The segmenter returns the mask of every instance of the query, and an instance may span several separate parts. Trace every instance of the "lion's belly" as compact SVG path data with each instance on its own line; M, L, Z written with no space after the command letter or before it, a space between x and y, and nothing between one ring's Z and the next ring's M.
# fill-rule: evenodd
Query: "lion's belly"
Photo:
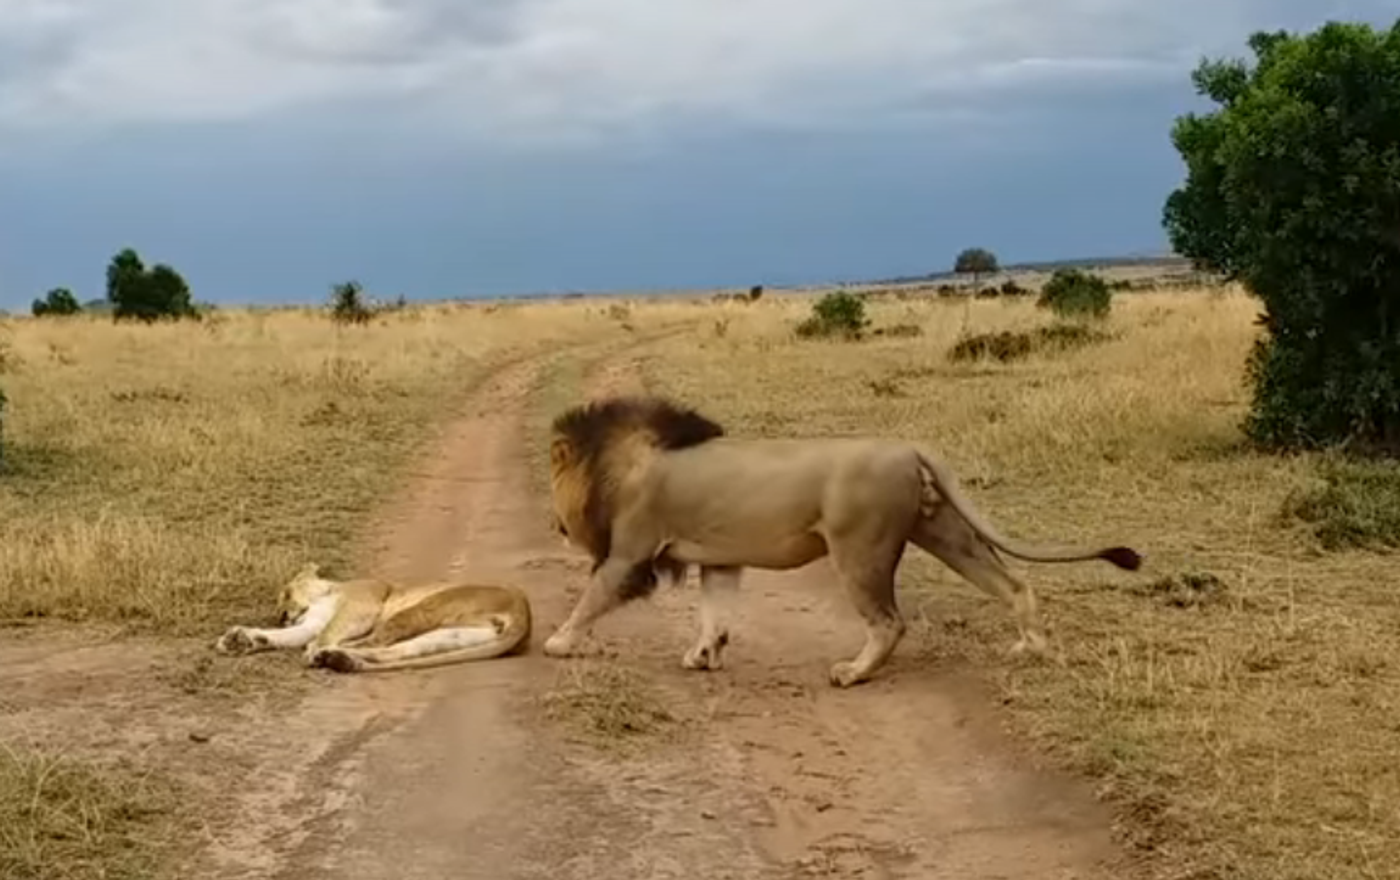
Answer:
M776 537L769 540L758 540L751 536L743 537L709 536L704 540L673 539L668 545L668 551L675 559L691 564L751 567L782 570L801 567L825 555L827 547L821 536L814 533L806 533L794 536Z

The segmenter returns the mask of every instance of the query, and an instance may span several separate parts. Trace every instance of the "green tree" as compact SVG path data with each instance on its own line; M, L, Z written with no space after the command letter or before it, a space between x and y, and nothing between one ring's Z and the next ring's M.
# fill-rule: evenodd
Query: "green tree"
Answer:
M113 305L113 315L115 320L134 319L150 322L164 318L197 317L188 285L183 277L167 264L156 264L148 271L136 251L126 247L113 257L107 269L107 297Z
M69 315L78 313L82 311L82 307L71 291L66 288L54 288L47 293L45 299L34 299L31 309L33 315L37 317L48 315Z
M972 274L974 287L978 286L979 280L982 275L995 273L1000 268L997 259L993 253L983 248L973 247L964 250L958 254L955 260L954 272L960 274Z
M1178 117L1171 138L1186 165L1186 181L1165 200L1162 219L1174 248L1197 265L1241 282L1264 303L1263 327L1245 371L1254 395L1244 430L1259 445L1272 448L1312 447L1339 441L1400 449L1400 23L1387 30L1333 21L1302 37L1282 32L1254 33L1247 41L1255 60L1203 60L1191 76L1197 91L1219 106L1207 114Z

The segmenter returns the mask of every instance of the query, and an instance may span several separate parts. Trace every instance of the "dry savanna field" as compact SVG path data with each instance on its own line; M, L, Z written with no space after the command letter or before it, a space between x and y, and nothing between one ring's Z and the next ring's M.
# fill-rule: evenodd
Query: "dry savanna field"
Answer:
M1013 565L1036 586L1064 666L1006 658L1013 631L1005 611L917 550L905 555L900 603L925 638L904 643L897 661L968 666L993 684L1011 728L1048 757L1092 779L1116 813L1120 837L1158 876L1337 879L1400 876L1400 664L1400 615L1391 556L1363 539L1392 535L1398 503L1383 471L1334 466L1321 456L1267 456L1245 448L1238 425L1249 404L1242 370L1256 332L1257 301L1228 289L1117 293L1101 340L1009 361L948 359L963 334L1030 330L1052 322L1032 299L874 295L866 306L874 330L905 327L857 340L797 338L793 327L810 313L813 295L770 293L758 301L582 299L547 303L408 306L363 326L335 326L321 310L223 311L199 323L121 327L101 318L0 321L0 385L8 398L0 486L0 646L70 634L211 641L231 620L264 616L271 591L307 557L345 569L361 559L357 538L388 492L405 479L434 429L454 416L477 376L514 358L616 344L673 329L640 360L644 384L703 409L737 435L891 434L926 442L954 465L978 506L1012 535L1055 542L1126 543L1146 554L1144 571L1129 576L1098 565ZM177 851L191 811L176 807L180 781L140 756L71 749L61 739L25 735L27 705L0 697L0 877L128 878L155 876ZM541 387L539 399L560 406L570 395ZM293 662L255 674L292 676Z

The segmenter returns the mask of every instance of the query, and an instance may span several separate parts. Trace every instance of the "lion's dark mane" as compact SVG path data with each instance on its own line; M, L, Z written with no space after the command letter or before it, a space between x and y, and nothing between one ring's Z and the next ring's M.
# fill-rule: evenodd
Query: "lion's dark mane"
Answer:
M594 573L609 554L611 547L611 517L614 505L609 495L610 475L605 472L607 451L633 437L642 436L657 449L667 451L697 446L724 435L723 427L692 409L658 396L640 395L600 399L573 407L557 416L552 423L552 431L567 440L588 488L583 515L599 546L591 548ZM657 568L668 571L680 579L686 569L663 551L661 555L630 572L622 588L624 597L630 599L649 595L657 585Z

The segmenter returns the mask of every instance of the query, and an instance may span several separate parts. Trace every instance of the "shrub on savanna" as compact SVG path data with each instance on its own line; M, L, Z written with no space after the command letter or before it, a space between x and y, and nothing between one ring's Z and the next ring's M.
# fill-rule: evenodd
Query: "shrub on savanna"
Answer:
M1400 153L1400 23L1384 30L1361 23L1329 23L1306 35L1256 32L1247 41L1255 60L1203 60L1191 76L1198 92L1220 106L1208 114L1185 114L1176 120L1171 137L1187 168L1186 182L1167 197L1162 214L1173 248L1203 268L1240 282L1264 303L1263 334L1257 339L1246 373L1254 398L1243 429L1258 446L1275 449L1313 448L1340 442L1395 451L1400 445Z
M860 296L844 291L834 291L823 296L813 305L812 314L797 325L795 331L800 338L829 337L839 337L851 340L860 338L870 323L865 313L865 302Z
M1367 549L1400 547L1400 465L1393 462L1351 462L1331 457L1323 461L1318 471L1322 485L1290 494L1283 504L1283 515L1308 524L1324 549L1362 548Z
M83 308L71 291L66 288L54 288L48 292L44 299L35 299L31 306L31 311L34 317L55 316L64 316L80 313Z
M344 324L366 324L374 318L374 311L365 300L362 286L356 281L352 280L333 285L330 300L332 321Z
M1008 279L1000 286L1000 295L1010 297L1030 295L1031 291L1020 285L1013 279Z
M1112 294L1107 284L1098 276L1083 272L1075 268L1064 268L1056 271L1043 287L1036 303L1037 307L1047 308L1061 318L1078 318L1082 317L1105 318L1110 311Z
M1062 351L1108 341L1112 338L1110 334L1079 324L1054 324L1027 332L1005 331L968 336L961 339L948 351L949 361L956 362L990 358L1004 363L1024 358L1035 352Z

